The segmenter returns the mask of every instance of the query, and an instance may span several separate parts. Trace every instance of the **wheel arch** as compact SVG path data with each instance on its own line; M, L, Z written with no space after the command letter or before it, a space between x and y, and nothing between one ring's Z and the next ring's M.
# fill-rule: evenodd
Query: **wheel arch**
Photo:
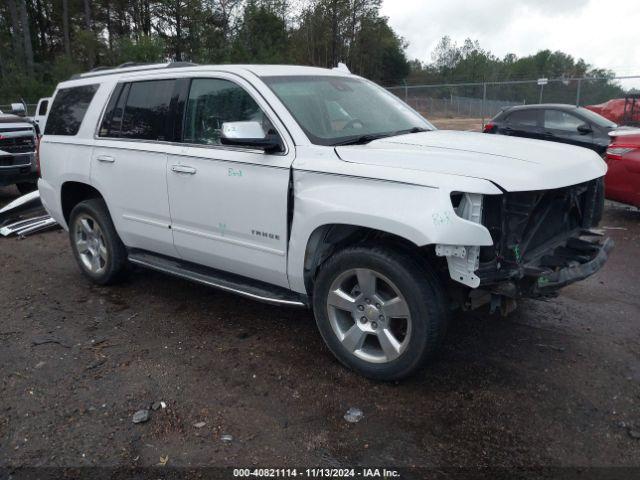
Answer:
M104 197L96 188L89 184L75 181L66 181L61 185L60 194L61 207L63 216L66 223L68 224L69 222L71 212L76 205L82 201L94 198L100 198L104 200Z
M412 241L397 234L365 226L341 223L329 223L317 227L309 236L306 242L304 254L303 272L304 286L307 294L311 295L313 291L313 285L320 266L334 253L348 247L358 244L367 244L385 245L389 247L412 253L419 259L428 262L429 252L428 246L422 248Z

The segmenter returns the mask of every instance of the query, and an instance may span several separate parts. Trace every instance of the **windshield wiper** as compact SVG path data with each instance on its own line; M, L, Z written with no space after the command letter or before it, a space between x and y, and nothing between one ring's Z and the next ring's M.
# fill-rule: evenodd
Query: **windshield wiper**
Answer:
M400 130L392 132L376 134L367 134L359 136L334 144L334 146L354 145L365 144L378 139L391 137L406 134L425 132L430 131L428 129L420 127L411 127L413 128Z
M395 131L392 135L394 136L398 135L409 134L424 132L431 131L431 130L425 128L419 127L413 127L413 128Z
M361 144L365 144L375 140L387 137L393 135L392 133L385 133L383 134L367 134L355 137L356 138L351 138L347 140L333 144L333 146L358 145Z

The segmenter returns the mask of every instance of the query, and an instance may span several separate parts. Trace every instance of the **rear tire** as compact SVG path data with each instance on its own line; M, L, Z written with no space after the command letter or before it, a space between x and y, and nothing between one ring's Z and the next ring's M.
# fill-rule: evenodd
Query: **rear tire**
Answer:
M36 182L20 182L16 184L16 186L19 192L23 195L25 195L38 189L37 184Z
M319 330L328 347L341 363L371 379L389 381L402 379L414 373L437 351L445 334L448 317L447 301L440 281L427 265L416 261L416 257L404 251L374 246L355 246L343 250L335 254L321 266L314 285L313 300L314 313Z
M102 199L95 198L83 201L77 204L71 212L69 222L69 235L73 253L82 273L95 283L101 285L106 285L115 283L122 279L128 268L127 250L117 234L106 205Z

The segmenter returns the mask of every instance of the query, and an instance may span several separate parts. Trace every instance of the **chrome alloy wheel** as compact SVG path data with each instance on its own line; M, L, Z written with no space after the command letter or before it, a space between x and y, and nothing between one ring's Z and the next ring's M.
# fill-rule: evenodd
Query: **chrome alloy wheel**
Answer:
M358 358L371 363L388 363L398 358L407 348L411 335L411 317L408 304L396 285L383 275L370 269L361 268L345 271L333 281L327 297L327 309L329 321L335 334L344 347Z
M79 257L85 269L93 274L99 274L103 272L107 266L108 254L102 230L96 220L89 215L83 214L77 217L74 224L74 235L75 245Z

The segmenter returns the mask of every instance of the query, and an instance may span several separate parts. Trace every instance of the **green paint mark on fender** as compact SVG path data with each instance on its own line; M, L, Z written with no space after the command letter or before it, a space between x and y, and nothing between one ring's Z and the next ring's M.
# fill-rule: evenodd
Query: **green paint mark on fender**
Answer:
M242 177L243 175L243 171L240 169L228 168L228 176L231 177Z

